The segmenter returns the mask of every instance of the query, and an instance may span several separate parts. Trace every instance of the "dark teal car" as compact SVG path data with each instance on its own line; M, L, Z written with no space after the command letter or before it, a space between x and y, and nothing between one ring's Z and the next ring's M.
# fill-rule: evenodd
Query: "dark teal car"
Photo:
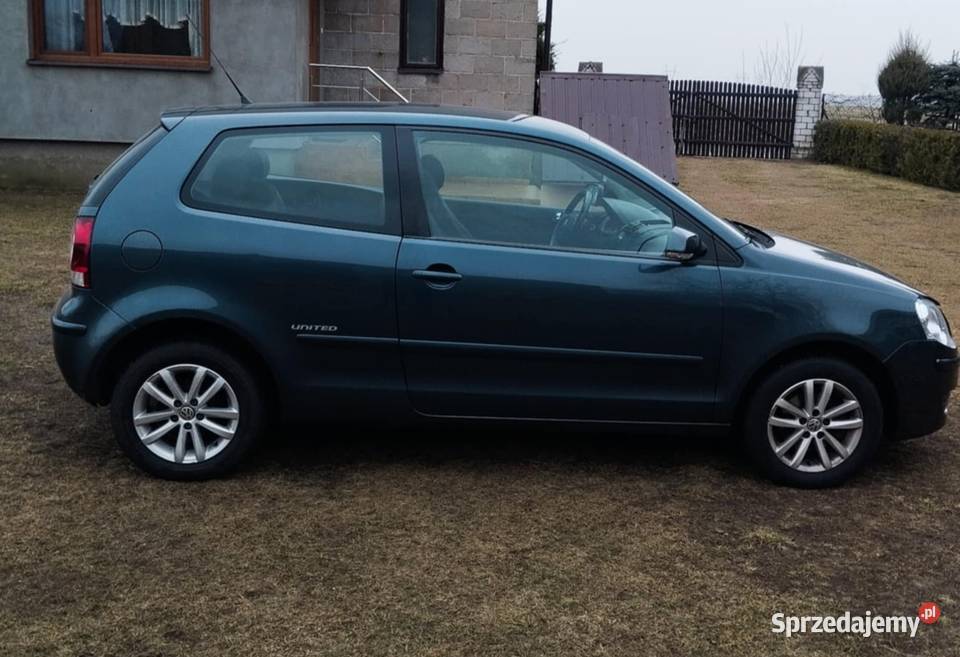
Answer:
M935 300L865 264L812 244L719 218L627 157L574 128L537 117L449 108L394 105L254 106L173 111L95 180L76 218L69 287L52 317L56 359L70 387L93 404L109 404L118 444L144 470L171 479L199 479L223 474L238 464L270 421L308 422L314 430L333 417L372 420L460 419L618 426L663 437L698 432L737 436L765 475L781 483L811 487L838 484L864 465L884 440L930 435L944 424L949 394L957 383L958 355L948 324Z

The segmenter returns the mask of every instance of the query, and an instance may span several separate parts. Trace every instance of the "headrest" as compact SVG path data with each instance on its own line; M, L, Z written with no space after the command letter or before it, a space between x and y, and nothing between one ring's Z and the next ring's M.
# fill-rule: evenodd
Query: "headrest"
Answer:
M261 151L249 149L245 149L227 156L218 166L214 174L214 182L223 185L243 185L263 181L269 173L269 162L267 156Z
M237 160L235 166L253 179L258 180L264 179L268 176L270 168L269 160L265 153L259 150L247 149Z
M432 155L427 155L421 158L421 169L424 175L438 190L443 187L445 180L445 170L439 159Z

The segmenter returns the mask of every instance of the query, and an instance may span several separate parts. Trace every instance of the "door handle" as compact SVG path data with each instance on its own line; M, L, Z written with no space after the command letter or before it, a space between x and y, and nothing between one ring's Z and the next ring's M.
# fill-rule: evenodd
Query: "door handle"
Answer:
M454 268L448 265L440 264L434 264L426 269L414 270L411 275L416 279L422 280L433 287L439 287L444 288L452 286L463 278Z

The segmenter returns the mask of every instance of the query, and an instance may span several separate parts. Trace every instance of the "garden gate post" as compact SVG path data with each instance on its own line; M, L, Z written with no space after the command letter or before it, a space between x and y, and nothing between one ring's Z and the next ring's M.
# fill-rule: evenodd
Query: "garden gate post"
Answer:
M795 112L795 116L792 153L792 158L806 158L812 156L814 128L821 115L823 90L824 68L820 66L800 66L798 70L797 87L798 91Z

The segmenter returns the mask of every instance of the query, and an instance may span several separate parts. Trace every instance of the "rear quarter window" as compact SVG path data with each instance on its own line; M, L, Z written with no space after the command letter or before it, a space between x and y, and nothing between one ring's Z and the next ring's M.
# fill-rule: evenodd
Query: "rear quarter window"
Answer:
M168 132L163 126L157 126L134 143L115 160L98 176L92 181L82 205L92 207L99 207L110 193L124 177Z
M212 143L184 185L181 196L185 204L199 209L330 227L375 232L393 232L392 205L387 199L396 184L390 178L393 172L386 164L385 150L392 149L391 135L379 128L351 127L330 128L282 128L233 130L223 133Z

